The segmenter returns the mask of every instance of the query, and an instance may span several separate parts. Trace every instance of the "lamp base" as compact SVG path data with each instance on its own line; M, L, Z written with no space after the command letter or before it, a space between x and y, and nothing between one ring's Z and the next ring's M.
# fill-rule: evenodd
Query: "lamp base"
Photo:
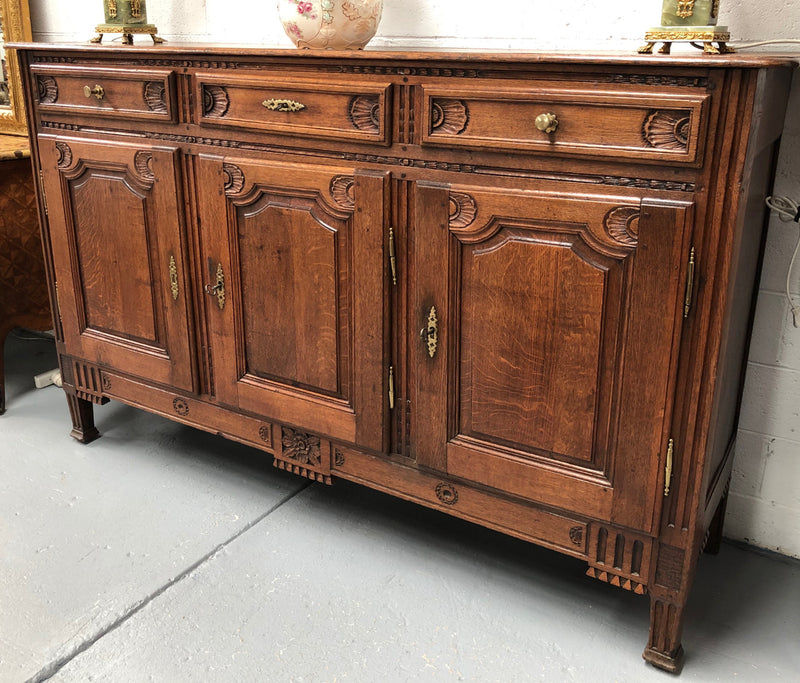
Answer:
M688 43L697 48L702 49L705 54L720 54L733 53L734 49L726 44L730 39L730 34L726 26L693 26L689 27L671 26L662 26L650 29L645 34L646 45L639 48L638 52L642 54L652 54L656 42L663 42L662 46L657 52L661 54L670 54L672 42L681 42Z
M95 43L101 43L104 34L115 33L122 33L122 44L133 44L133 34L146 34L151 36L154 44L159 44L165 42L163 38L157 36L157 29L155 25L151 24L99 24L95 29L98 35L91 39L90 42Z

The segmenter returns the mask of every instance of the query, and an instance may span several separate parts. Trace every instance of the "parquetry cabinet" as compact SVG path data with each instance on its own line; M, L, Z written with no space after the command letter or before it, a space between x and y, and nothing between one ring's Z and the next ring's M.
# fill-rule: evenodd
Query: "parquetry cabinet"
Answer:
M270 454L276 466L320 482L349 479L586 560L589 576L650 597L652 621L645 659L668 671L680 668L682 612L700 549L719 544L764 225L763 197L770 184L793 63L769 57L561 56L538 54L259 51L203 46L26 46L20 52L25 78L62 371L77 439L96 438L91 404L116 399L254 446Z

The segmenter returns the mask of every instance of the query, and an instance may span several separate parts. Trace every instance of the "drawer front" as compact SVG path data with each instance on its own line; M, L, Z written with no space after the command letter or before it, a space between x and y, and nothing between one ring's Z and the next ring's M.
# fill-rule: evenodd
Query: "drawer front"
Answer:
M384 145L389 145L389 83L374 83L336 79L324 82L319 80L288 79L284 76L244 77L199 73L196 77L195 105L198 109L195 119L203 125L240 128L287 135L328 139L344 139Z
M701 162L701 141L705 126L704 113L709 95L668 95L657 93L549 89L543 88L517 89L505 88L472 90L438 87L423 87L423 122L422 144L477 149L498 149L512 152L613 157L688 163ZM548 130L537 129L537 122L544 127L549 122Z
M174 72L168 69L137 69L71 66L67 67L40 65L32 68L38 90L37 107L40 113L74 114L93 117L97 116L141 120L174 121L174 91Z

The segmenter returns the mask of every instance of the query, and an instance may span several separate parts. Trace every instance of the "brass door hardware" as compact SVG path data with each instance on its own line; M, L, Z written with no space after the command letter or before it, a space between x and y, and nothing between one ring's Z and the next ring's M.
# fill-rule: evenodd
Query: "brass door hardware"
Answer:
M41 195L42 202L45 215L49 215L45 185L44 184L43 171L39 169L39 175Z
M695 265L695 248L691 247L690 256L687 271L687 277L686 290L684 304L684 318L688 317L691 309L694 285Z
M393 366L389 366L388 389L388 394L389 406L390 410L394 410L395 401L394 378Z
M86 98L90 98L93 94L98 100L102 100L104 96L104 88L100 85L96 84L93 88L89 86L84 86L83 92Z
M438 319L435 306L432 306L429 312L427 320L427 325L421 332L421 337L426 344L429 357L433 358L436 353L438 345Z
M674 451L674 439L669 439L665 467L665 477L664 496L668 496L669 494L672 476Z
M389 231L389 256L392 279L393 285L397 285L396 253L395 250L395 242L393 229L390 226Z
M534 122L535 127L540 131L550 134L557 131L559 124L556 114L550 112L540 114L537 116Z
M269 99L262 102L262 105L270 111L291 112L297 112L306 108L306 106L300 102L283 99Z
M177 301L179 295L178 272L177 265L174 256L170 254L169 265L170 287L173 300Z
M221 263L218 263L216 271L216 281L214 285L206 284L204 288L206 293L212 296L216 296L218 305L220 309L223 309L225 304L225 281L223 269Z

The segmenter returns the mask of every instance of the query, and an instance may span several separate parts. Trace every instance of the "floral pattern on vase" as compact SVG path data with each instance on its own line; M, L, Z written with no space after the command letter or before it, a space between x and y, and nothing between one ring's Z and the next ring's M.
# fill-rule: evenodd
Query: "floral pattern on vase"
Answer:
M278 13L285 31L298 48L362 49L375 34L381 17L383 0L278 0Z

